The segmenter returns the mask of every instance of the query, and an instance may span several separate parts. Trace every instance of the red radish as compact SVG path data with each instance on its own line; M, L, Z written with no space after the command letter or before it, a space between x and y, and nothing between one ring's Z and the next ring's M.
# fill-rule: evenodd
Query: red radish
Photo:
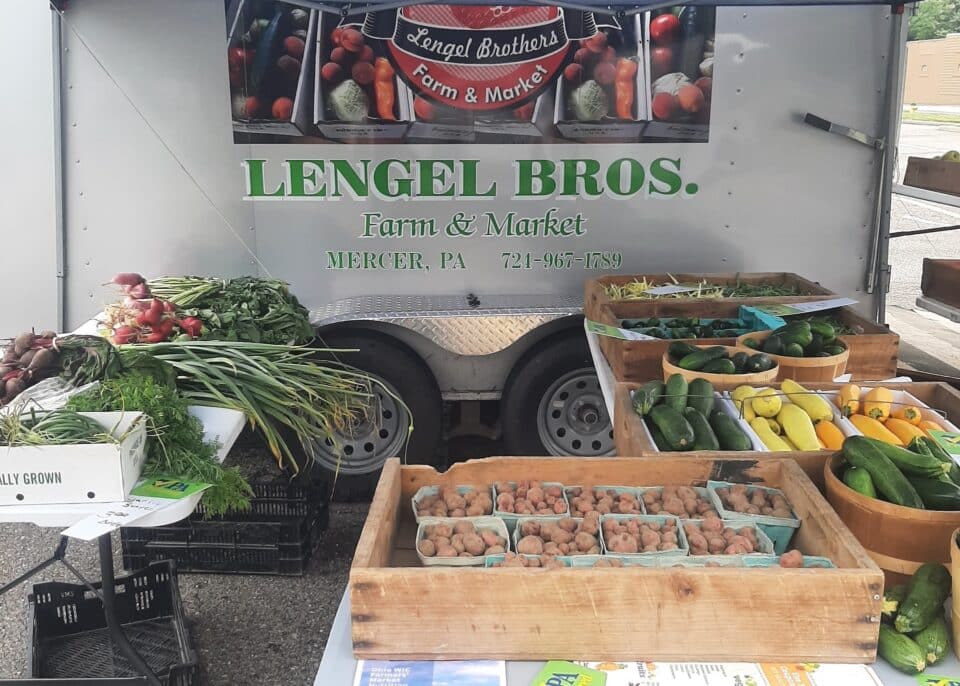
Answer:
M175 320L167 318L161 321L159 325L155 327L154 331L162 334L165 339L169 337L173 330L175 325Z
M130 297L139 300L149 298L151 294L145 282L132 286L127 292Z
M128 326L121 326L114 330L112 338L113 343L120 345L126 344L132 342L138 337L139 333L135 328Z
M144 283L145 281L144 277L137 273L118 273L113 277L112 282L117 285L131 287Z
M176 308L175 304L169 301L163 301L163 306L164 312L170 313L171 312L175 312Z
M156 331L149 334L145 337L145 343L158 343L166 341L166 335Z
M186 317L180 322L180 326L183 330L186 333L193 337L199 337L201 334L203 325L201 320L195 317Z
M153 314L148 310L139 312L136 316L135 319L136 324L141 327L152 326L152 322Z
M123 306L128 309L133 310L140 311L149 309L151 300L137 299L127 295L123 302Z

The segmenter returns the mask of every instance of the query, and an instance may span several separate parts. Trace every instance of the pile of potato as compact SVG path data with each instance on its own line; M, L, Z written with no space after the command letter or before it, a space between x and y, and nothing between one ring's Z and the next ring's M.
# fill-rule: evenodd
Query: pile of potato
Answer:
M494 562L490 567L523 567L528 568L561 569L565 567L554 555L546 554L539 557L529 557L511 552L507 552L504 557L503 561Z
M499 481L495 484L497 511L522 515L558 515L567 514L568 510L563 494L562 487L558 485L546 486L539 481L527 481L509 482Z
M635 495L629 492L618 492L613 489L570 487L566 491L572 513L580 518L588 513L611 514L643 514L642 508L639 501Z
M751 527L744 527L736 529L726 525L721 519L714 517L704 519L701 523L688 522L683 525L689 546L691 555L733 555L754 553L759 550L756 530Z
M494 528L478 528L470 521L461 521L453 524L443 523L424 526L424 538L418 541L417 546L419 553L425 557L449 558L458 557L475 557L507 552L507 540Z
M591 566L595 568L621 568L625 567L624 563L620 560L615 558L600 558Z
M779 566L783 568L803 568L803 555L799 550L793 549L781 555L779 559Z
M793 515L789 504L783 495L776 493L770 493L760 488L751 488L744 484L734 484L728 488L724 487L715 489L725 509L749 515L763 515L791 519Z
M488 488L480 488L474 487L462 494L455 488L443 487L438 494L425 496L417 504L417 517L450 517L457 518L490 515L493 511L493 500Z
M687 486L665 486L661 489L652 489L644 492L642 498L647 514L669 514L685 519L698 519L710 517L719 517L719 514L709 499L701 496L692 488Z
M662 523L642 520L637 517L627 519L605 519L602 524L603 535L607 550L611 553L616 554L650 553L676 550L680 548L680 540L676 521L669 521Z
M568 517L554 521L543 521L527 520L519 523L519 536L516 547L518 553L534 555L569 555L600 554L601 550L598 536L600 525L600 515L596 512L590 512L581 520Z

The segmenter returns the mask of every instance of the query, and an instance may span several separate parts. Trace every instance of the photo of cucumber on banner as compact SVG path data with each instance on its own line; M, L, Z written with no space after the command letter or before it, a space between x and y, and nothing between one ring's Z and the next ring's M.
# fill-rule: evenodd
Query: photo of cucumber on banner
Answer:
M591 12L546 6L415 5L343 17L287 2L267 0L231 0L227 7L227 57L234 136L237 143L393 143L658 142L704 142L708 140L714 48L714 13L711 7L683 7L618 17Z

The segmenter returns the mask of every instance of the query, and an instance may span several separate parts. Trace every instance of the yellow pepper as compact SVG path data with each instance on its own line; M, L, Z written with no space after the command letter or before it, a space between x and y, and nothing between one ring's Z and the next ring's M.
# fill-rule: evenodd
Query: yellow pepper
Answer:
M839 428L832 422L824 420L819 422L815 426L815 430L818 437L826 449L835 450L840 450L845 437Z
M883 425L898 437L902 441L904 445L908 445L915 437L924 437L925 435L921 429L908 421L899 418L891 417Z
M897 436L877 420L865 415L855 414L850 417L850 420L854 425L863 435L895 445L903 447L904 444Z
M864 398L863 409L863 414L880 422L884 422L889 418L893 402L893 393L888 389L882 387L878 387L870 390Z
M890 414L891 417L909 422L914 425L918 425L922 419L922 412L918 407L910 405L896 406Z
M848 417L858 412L860 405L860 401L861 391L860 387L854 384L847 384L841 388L838 394L838 405L843 416Z

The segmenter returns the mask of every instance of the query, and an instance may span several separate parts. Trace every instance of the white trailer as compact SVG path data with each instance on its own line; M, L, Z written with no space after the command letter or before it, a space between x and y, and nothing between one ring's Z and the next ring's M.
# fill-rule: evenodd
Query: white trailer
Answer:
M12 331L32 325L70 330L99 310L113 295L101 286L115 272L135 270L146 274L263 275L285 279L308 308L323 340L336 347L356 347L355 364L381 377L409 405L416 420L407 458L432 463L442 436L456 434L448 407L472 408L478 400L500 400L499 427L508 454L609 454L613 438L582 332L583 280L607 273L794 271L858 301L863 312L881 317L889 270L886 261L890 197L905 30L901 5L821 3L774 7L757 0L716 8L711 55L713 81L707 120L658 129L649 101L657 66L645 7L593 7L585 0L540 22L564 20L566 46L545 85L513 124L475 112L466 128L426 121L414 88L427 88L415 67L396 79L399 130L389 116L381 128L329 121L331 102L320 70L331 51L329 28L393 12L393 22L412 21L399 3L355 5L290 0L307 15L302 63L287 124L236 119L245 102L232 98L226 53L246 27L243 11L264 3L214 0L75 0L50 7L36 0L8 0L9 18L0 28L5 106L0 109L0 130L7 161L0 172L5 251L3 329ZM609 136L589 123L564 121L572 88L559 71L576 57L570 17L578 12L616 26L636 47L637 85L629 120ZM344 454L323 457L365 488L381 463L404 447L404 410L384 396L378 414L341 438ZM486 37L484 19L472 17L455 34L464 40ZM403 73L400 41L376 49ZM561 416L565 437L547 431L547 415ZM436 86L430 95L437 109L447 104Z

